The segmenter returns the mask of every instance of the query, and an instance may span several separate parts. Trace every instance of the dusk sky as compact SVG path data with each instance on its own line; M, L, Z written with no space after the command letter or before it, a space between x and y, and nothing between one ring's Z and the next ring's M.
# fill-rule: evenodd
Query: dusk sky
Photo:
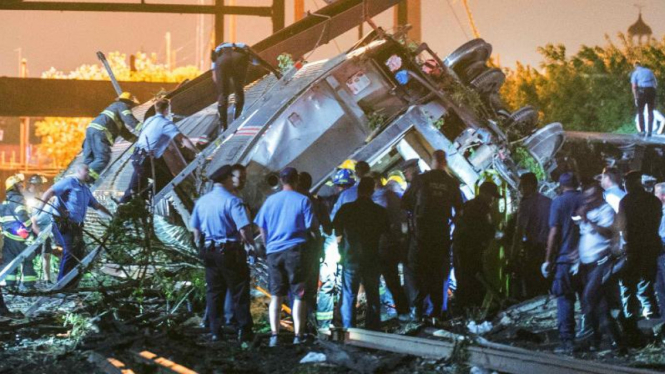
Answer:
M165 57L165 33L170 30L173 40L173 48L177 50L177 65L195 64L197 16L153 14L11 11L0 11L0 76L16 76L18 72L18 48L22 48L22 56L28 60L29 76L37 77L51 66L67 72L82 64L96 62L95 51L119 51L130 54L140 50L147 52L157 52L160 59ZM618 32L624 32L637 18L636 0L469 0L477 27L482 37L493 45L503 65L512 66L516 60L535 65L541 60L536 47L552 42L565 44L573 54L581 44L605 44L604 35L608 34L615 39ZM423 40L443 57L473 36L461 0L423 0ZM269 35L271 28L270 19L251 17L238 17L237 39L252 44ZM651 27L656 38L663 38L665 32L665 0L637 0L643 7L643 18ZM357 34L355 30L337 39L337 46L333 42L320 48L309 60L330 57L354 43ZM392 27L392 10L374 19L380 25L388 28ZM236 0L236 5L270 5L272 0ZM306 0L306 9L313 11L324 6L323 0ZM205 40L211 36L212 16L205 16ZM293 0L287 0L287 25L293 22ZM163 2L196 4L196 0L174 0Z

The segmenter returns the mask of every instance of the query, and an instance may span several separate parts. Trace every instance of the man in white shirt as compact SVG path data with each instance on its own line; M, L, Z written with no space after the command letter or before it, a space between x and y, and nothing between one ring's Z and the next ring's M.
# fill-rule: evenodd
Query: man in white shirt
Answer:
M600 184L604 191L604 199L612 208L617 213L618 211L620 201L627 193L620 187L622 183L622 176L618 169L613 167L606 167L600 177Z

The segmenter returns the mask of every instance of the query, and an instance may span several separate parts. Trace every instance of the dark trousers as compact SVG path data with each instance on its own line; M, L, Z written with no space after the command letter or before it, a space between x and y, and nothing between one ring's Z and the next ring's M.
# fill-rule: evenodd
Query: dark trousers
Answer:
M399 275L399 265L400 259L399 246L396 242L390 243L385 242L381 244L380 257L379 259L381 268L381 275L383 276L386 286L392 297L397 313L402 314L408 313L408 302L404 288L402 286Z
M228 98L232 91L234 92L235 108L234 119L238 118L241 114L244 106L244 88L246 75L249 63L248 53L240 51L235 51L231 48L223 48L219 56L216 61L216 68L214 72L215 76L218 96L218 109L222 131L228 127L228 116L227 112L228 102Z
M620 333L615 321L610 314L608 303L608 299L609 293L616 289L613 289L610 282L603 284L603 275L610 271L611 260L606 257L600 261L580 265L580 273L583 286L581 305L583 313L585 317L585 324L589 324L590 328L594 333L594 338L598 344L601 340L601 325L607 329L613 341L618 341Z
M561 341L573 341L575 336L575 318L574 309L576 298L576 294L579 289L578 277L571 275L572 264L565 264L561 263L556 265L552 287L552 293L557 299L557 323L559 335Z
M233 300L235 317L238 322L239 330L250 332L253 324L250 312L250 303L249 288L250 276L246 253L240 244L226 244L217 248L209 248L203 256L206 276L207 304L211 333L216 334L220 333L224 318L223 303L226 297L227 290L231 291Z
M23 284L27 287L34 287L37 279L37 275L33 265L33 260L35 257L35 253L24 260L21 266L17 267L15 271L8 275L5 279L8 286L12 287L16 286L21 278L21 273L23 276ZM2 250L3 254L3 261L1 269L4 269L13 260L21 254L26 248L25 242L22 242L6 237L4 239L4 245Z
M656 93L656 89L652 87L648 87L640 88L638 86L637 93L637 104L638 120L640 131L644 133L650 134L652 133L654 118L653 112L655 109ZM644 114L645 108L647 108L648 114L648 119L647 126L645 129L645 123Z
M0 286L0 313L6 312L8 308L7 307L5 303L4 298L2 293L2 289Z
M380 268L374 264L374 266L368 265L362 266L358 264L345 264L342 274L342 299L340 309L342 317L343 328L356 327L356 306L359 287L362 281L365 290L367 302L367 309L365 323L365 328L372 330L379 330L381 325L380 299L379 294Z
M519 270L523 287L524 297L528 299L547 294L549 289L549 282L541 275L540 267L545 260L546 252L546 244L536 244L524 243L524 261L522 262Z
M411 238L407 258L407 264L405 274L408 294L411 308L413 308L413 312L417 318L422 317L423 304L427 296L429 296L433 309L433 317L438 317L441 313L443 302L443 289L445 280L449 277L451 267L450 256L450 241L445 238L431 238L423 237L417 238Z
M131 200L134 194L140 194L142 198L147 199L151 196L152 192L149 183L148 178L153 178L152 164L154 163L155 181L155 191L159 192L163 187L167 185L171 177L170 172L162 157L152 159L147 155L142 155L139 151L135 151L131 158L134 170L128 187L120 201L121 203L125 203Z
M73 269L78 265L85 255L85 245L83 239L83 231L82 227L74 225L69 225L65 223L58 223L53 225L53 233L56 243L63 248L63 253L59 269L58 282ZM76 287L82 276L82 272L79 272L78 276L69 283L67 287L70 288Z
M661 318L665 318L665 253L662 253L657 260L657 273L655 285L655 289L658 301L660 316Z
M487 291L485 285L477 278L483 276L483 254L486 246L481 243L456 243L454 249L454 256L456 284L455 303L460 310L477 308L481 307Z
M83 145L83 149L84 163L89 166L90 174L91 177L96 180L110 162L112 150L104 132L93 128L88 128L86 131L86 136Z
M623 312L624 328L628 334L638 334L637 326L637 322L643 314L643 311L649 313L656 308L657 304L653 288L653 284L656 279L657 267L657 255L649 255L643 254L639 257L629 256L625 267L620 276L621 282L621 293Z

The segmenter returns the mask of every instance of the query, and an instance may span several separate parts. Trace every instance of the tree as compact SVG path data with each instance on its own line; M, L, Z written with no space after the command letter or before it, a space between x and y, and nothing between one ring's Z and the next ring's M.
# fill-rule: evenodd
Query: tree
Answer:
M575 55L569 57L564 45L549 44L538 49L544 59L538 69L518 63L515 69L504 68L507 78L502 90L504 101L513 110L528 104L539 107L542 123L561 122L567 130L610 132L634 132L634 123L635 109L629 81L630 74L633 69L633 62L638 59L646 66L651 68L659 81L665 79L665 38L659 41L655 39L644 45L637 45L624 35L618 34L618 45L606 36L606 46L582 46ZM658 97L663 97L665 90L661 84Z
M57 167L63 167L69 164L81 149L87 126L92 119L88 118L47 117L36 123L36 135L41 137L42 142L38 147L40 151L46 154L54 160ZM149 55L141 52L136 54L135 65L136 71L132 71L127 63L127 56L119 52L110 52L107 59L119 81L172 82L179 82L197 77L201 72L194 66L184 66L169 71L165 65L157 62L156 54ZM109 80L107 73L99 63L90 65L82 65L73 71L66 73L52 68L42 74L42 78L53 79Z

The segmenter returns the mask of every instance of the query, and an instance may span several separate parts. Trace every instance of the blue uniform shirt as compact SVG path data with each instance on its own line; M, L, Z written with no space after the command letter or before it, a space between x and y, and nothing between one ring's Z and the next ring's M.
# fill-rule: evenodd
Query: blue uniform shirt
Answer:
M154 157L158 158L162 156L171 140L180 133L178 129L173 122L165 117L161 114L158 114L145 121L141 132L135 145L136 149L142 149L148 151L153 151Z
M331 215L331 220L334 219L335 215L344 204L356 201L358 196L357 192L358 190L358 184L356 183L355 185L341 192L332 210Z
M268 198L259 211L254 221L255 224L266 231L267 236L264 240L266 244L266 250L267 254L275 253L290 249L297 245L307 241L307 232L311 227L315 226L315 221L312 206L309 198L295 191L281 191Z
M653 88L657 87L657 82L655 76L651 70L642 66L638 66L633 72L631 76L631 83L639 87L653 87Z
M219 45L215 48L215 54L219 54L222 48L226 48L233 47L234 44L237 48L248 48L248 46L244 43L231 43L227 42ZM254 65L258 65L259 63L257 59L253 57L252 58L251 63ZM216 61L213 61L211 67L213 71L216 67Z
M241 239L239 230L249 225L250 221L247 215L246 210L241 199L229 192L223 187L216 185L211 191L203 196L196 202L191 219L191 227L200 231L203 233L206 241L210 240L217 242L239 242Z
M87 185L81 182L74 176L70 176L62 179L56 183L51 187L57 197L53 205L59 212L66 211L69 213L69 218L76 223L80 223L84 221L88 206L92 207L98 204Z
M581 193L577 191L565 191L562 195L557 197L552 201L549 220L549 227L559 226L560 230L560 239L558 256L556 260L557 263L574 263L578 261L579 257L578 249L579 237L579 229L572 219L577 213L578 208L582 205Z

